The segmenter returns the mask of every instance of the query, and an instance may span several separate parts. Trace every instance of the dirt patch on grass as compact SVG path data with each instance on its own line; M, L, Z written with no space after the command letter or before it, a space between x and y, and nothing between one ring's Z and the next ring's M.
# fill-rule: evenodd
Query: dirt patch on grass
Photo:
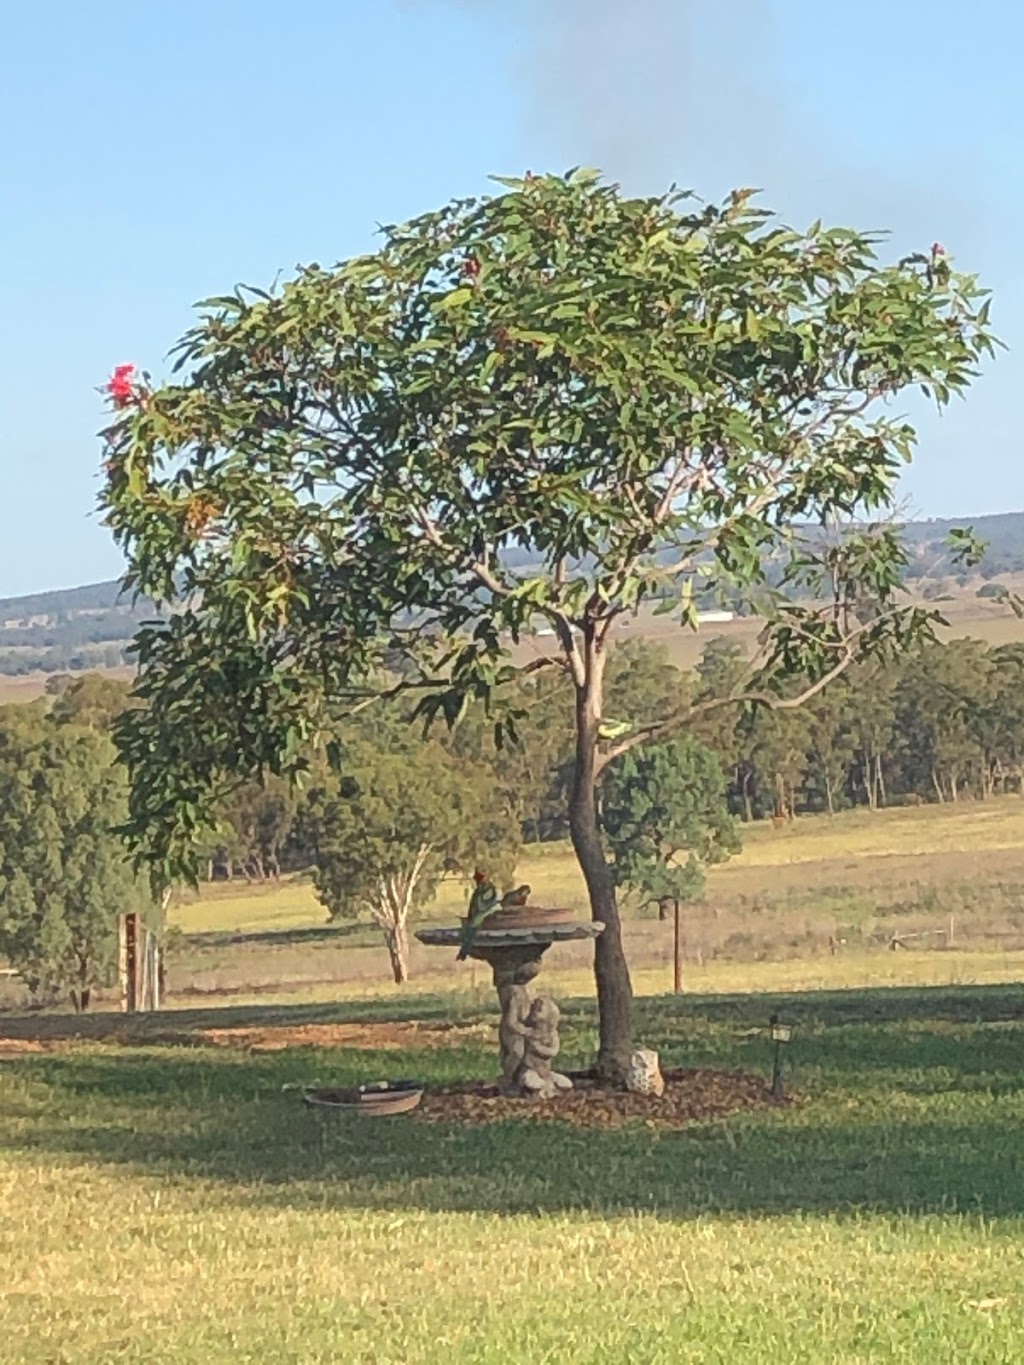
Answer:
M0 1037L0 1061L27 1055L35 1055L52 1049L52 1044L48 1045L37 1039L12 1038Z
M781 1107L794 1101L774 1099L763 1077L743 1072L726 1072L707 1069L665 1069L665 1093L660 1097L604 1090L585 1077L575 1081L572 1091L562 1092L550 1100L534 1101L505 1096L494 1083L468 1082L428 1089L415 1116L422 1121L479 1125L512 1118L565 1123L584 1128L608 1128L636 1122L652 1128L678 1129L697 1123L720 1119L739 1112L770 1107Z
M481 1043L493 1046L498 1022L480 1019L460 1021L416 1020L345 1022L291 1022L286 1019L249 1022L253 1015L268 1014L270 1010L222 1011L213 1009L200 1012L180 1012L181 1024L174 1013L125 1015L109 1012L85 1016L40 1015L0 1020L0 1054L61 1050L92 1043L131 1047L153 1045L189 1047L221 1047L251 1052L275 1052L295 1048L380 1050L384 1051L425 1050ZM244 1013L248 1018L233 1024L216 1022L218 1014Z

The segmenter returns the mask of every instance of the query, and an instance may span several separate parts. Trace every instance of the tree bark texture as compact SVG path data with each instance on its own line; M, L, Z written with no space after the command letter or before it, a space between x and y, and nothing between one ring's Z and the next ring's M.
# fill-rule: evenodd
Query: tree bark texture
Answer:
M385 939L394 980L396 984L405 984L409 978L409 954L408 937L404 924L391 929L385 929Z
M569 814L572 843L587 886L593 920L605 926L595 942L595 975L599 1014L599 1048L597 1071L599 1078L614 1085L625 1083L632 1051L633 996L629 971L623 948L620 921L613 881L601 838L597 807L597 749L602 712L604 651L591 628L585 640L584 679L576 688L576 751Z

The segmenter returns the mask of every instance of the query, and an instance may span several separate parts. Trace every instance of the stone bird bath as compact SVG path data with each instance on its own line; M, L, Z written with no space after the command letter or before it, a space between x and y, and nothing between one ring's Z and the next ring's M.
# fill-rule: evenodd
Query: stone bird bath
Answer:
M604 928L603 924L573 920L570 911L525 905L496 911L477 930L468 955L490 965L501 1010L499 1041L503 1089L509 1094L545 1098L571 1086L571 1081L552 1068L558 1049L558 1008L550 998L533 996L532 983L540 970L543 955L555 943L595 938ZM415 936L426 945L457 949L463 940L463 926L419 930Z

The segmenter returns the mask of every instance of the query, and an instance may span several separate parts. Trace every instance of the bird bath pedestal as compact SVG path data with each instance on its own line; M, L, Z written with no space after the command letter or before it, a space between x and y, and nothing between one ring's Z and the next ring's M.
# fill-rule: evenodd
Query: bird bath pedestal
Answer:
M540 971L542 957L553 943L595 938L604 928L603 924L573 921L568 912L528 907L496 913L477 931L468 955L490 965L501 1009L499 1034L502 1086L507 1093L545 1097L572 1085L570 1080L551 1069L558 1049L557 1008L550 999L534 997L531 983ZM464 933L461 927L418 930L416 937L426 945L459 948Z

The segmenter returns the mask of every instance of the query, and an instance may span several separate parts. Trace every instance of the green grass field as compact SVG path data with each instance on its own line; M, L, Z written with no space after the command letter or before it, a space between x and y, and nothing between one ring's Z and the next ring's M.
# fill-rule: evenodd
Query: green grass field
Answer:
M834 819L806 816L779 830L768 821L744 829L744 853L710 873L706 898L684 912L684 976L688 988L708 992L902 984L951 984L1019 979L1024 958L1024 800L1015 796L992 802L846 813ZM171 922L181 937L170 958L170 1004L195 1005L198 997L273 1002L323 1000L375 991L387 981L387 961L378 933L370 925L329 925L309 883L300 879L262 887L215 885L171 908ZM534 901L588 914L577 864L565 845L527 848L517 874L534 888ZM626 939L637 990L655 994L671 985L671 926L627 908ZM453 979L449 955L413 944L413 988L486 989L486 969L466 967ZM546 962L545 977L569 992L589 990L590 948L583 944L562 946ZM453 922L465 905L469 886L453 880L446 884L425 918ZM914 951L887 951L893 933L925 935L907 942Z
M743 856L712 873L706 904L687 910L686 994L670 996L669 926L634 916L626 927L637 992L638 1040L659 1050L664 1063L768 1073L767 1017L776 1009L796 1026L787 1061L798 1103L671 1132L636 1124L602 1132L512 1120L475 1128L403 1117L371 1123L303 1110L293 1087L413 1075L435 1082L494 1073L496 1016L487 969L421 948L409 987L390 986L372 929L327 926L306 882L254 889L216 888L176 907L169 1009L154 1016L0 1016L0 1359L6 1362L261 1362L629 1363L1015 1362L1024 1358L1024 943L1004 947L993 925L1015 932L1024 867L1024 800L862 814L748 829ZM553 951L540 980L564 1003L563 1056L568 1064L591 1058L597 1038L587 951ZM520 870L542 901L583 909L577 873L565 849L529 850ZM867 929L944 921L955 913L958 941L944 950L889 952ZM451 919L466 891L450 884L430 916ZM839 953L825 951L820 933L843 922L850 937Z
M911 870L923 878L939 859L954 859L958 875L975 879L1008 853L1015 858L1024 845L1024 799L1014 796L990 801L842 813L834 819L807 815L780 829L765 820L743 828L744 851L726 864L709 870L708 900L714 904L733 896L754 895L769 885L787 892L825 884L843 874L850 887L871 882L878 873L887 878L899 860L920 860ZM234 933L303 929L323 925L326 917L308 881L300 879L262 887L215 884L171 907L171 923L186 934L209 932ZM569 846L554 844L528 847L515 875L533 887L533 901L583 910L586 904L585 888ZM462 913L468 894L468 882L446 881L427 917L441 919Z
M229 1049L94 1039L0 1063L0 1251L5 1291L0 1311L2 1358L14 1362L395 1362L781 1362L1011 1362L1024 1358L1024 1111L1022 994L1016 987L645 999L640 1030L669 1063L765 1070L769 1055L760 1027L775 1006L797 1025L790 1064L802 1102L676 1133L636 1127L596 1133L519 1121L472 1129L400 1118L376 1122L314 1117L285 1085L413 1074L438 1080L491 1068L491 1040L468 1029L451 1048L396 1052L363 1047L247 1054ZM394 1003L367 1002L177 1016L177 1025L257 1019L275 1024L394 1018ZM582 1000L567 1007L566 1053L584 1056L593 1044L593 1009ZM403 1011L428 1020L453 1013L447 997L416 994Z

